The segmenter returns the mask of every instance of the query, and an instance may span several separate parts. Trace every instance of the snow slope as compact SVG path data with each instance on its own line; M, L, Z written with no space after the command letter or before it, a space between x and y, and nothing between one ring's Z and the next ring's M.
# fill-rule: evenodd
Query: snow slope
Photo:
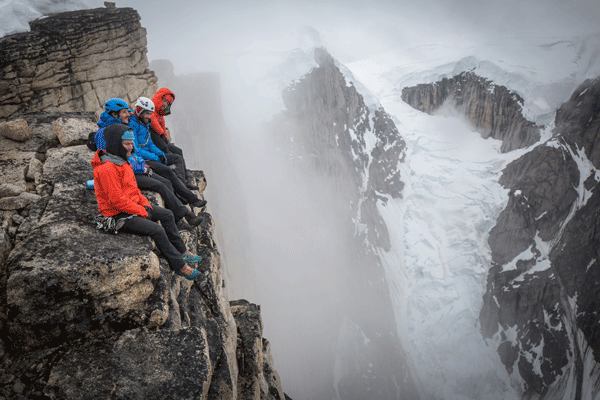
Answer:
M61 1L51 0L8 0L0 4L0 37L21 32L30 31L29 22L50 14L88 8L86 4L81 1L75 0L65 0Z
M470 70L516 92L525 99L524 113L527 118L540 124L551 124L556 109L584 79L600 76L600 35L581 38L553 38L517 40L477 47L468 47L433 45L394 50L347 66L353 77L371 92L394 119L408 146L407 158L403 167L404 199L379 202L378 208L390 231L393 249L389 252L380 251L395 304L396 319L405 350L411 355L414 370L426 394L438 399L519 399L519 382L512 382L493 348L488 346L479 333L478 318L491 259L487 238L497 216L508 200L507 193L497 182L505 165L523 154L528 148L501 155L499 141L483 139L459 118L424 114L403 103L400 96L403 87L432 82ZM548 140L548 128L541 141Z

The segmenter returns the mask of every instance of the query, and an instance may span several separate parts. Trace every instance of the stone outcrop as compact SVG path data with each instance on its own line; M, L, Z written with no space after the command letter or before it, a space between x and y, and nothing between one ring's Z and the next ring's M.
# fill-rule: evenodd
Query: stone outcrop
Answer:
M113 97L120 97L132 103L140 96L152 97L157 88L155 74L148 69L146 42L146 30L141 26L139 13L131 8L104 8L56 14L30 23L31 31L0 38L0 121L12 119L19 115L35 112L95 112L102 109L105 101Z
M199 281L191 282L174 275L149 238L123 233L113 235L97 230L90 222L98 212L94 191L86 189L86 181L93 178L91 163L93 153L84 145L97 120L95 114L109 97L121 97L132 103L140 94L150 97L156 89L156 77L147 68L145 30L140 26L138 13L131 9L117 9L111 2L108 8L59 14L32 23L31 32L0 38L0 120L11 119L0 127L0 327L0 397L42 399L169 399L176 398L219 399L287 399L275 370L268 341L262 337L262 323L258 306L240 300L231 307L224 289L220 253L215 244L215 222L210 214L201 211L202 223L195 229L182 235L187 247L201 256ZM191 171L201 197L207 184L202 171ZM144 192L151 202L162 206L162 199L154 193Z
M493 264L489 272L487 288L480 316L482 334L497 346L498 352L509 373L518 373L525 382L524 394L542 398L586 398L585 380L591 380L600 357L597 323L598 297L600 272L598 224L600 220L600 178L592 165L598 166L599 117L600 93L598 79L584 82L556 114L553 138L544 145L540 145L507 166L499 182L510 190L508 204L499 217L489 236Z
M434 83L417 85L413 87L405 87L402 91L402 100L416 109L431 114L438 112L445 105L449 105L463 115L484 138L492 137L503 141L501 148L502 152L507 152L534 144L540 139L540 127L525 119L522 113L523 100L518 94L509 91L506 87L498 85L471 72L464 72L451 78L446 78Z
M194 283L174 275L149 238L123 233L113 235L98 231L90 221L98 211L94 193L84 183L92 177L91 159L94 154L85 145L61 146L53 129L62 119L51 120L46 114L28 114L27 118L33 134L32 140L18 143L0 137L0 148L14 150L1 158L21 174L5 174L24 177L21 160L30 157L40 160L43 172L37 183L26 178L17 185L6 184L7 194L35 196L35 200L12 210L0 211L3 223L0 233L0 287L2 295L0 302L0 360L3 372L0 393L7 398L81 399L90 398L167 399L171 398L228 399L284 399L285 395L274 367L268 343L262 336L262 323L258 306L240 300L231 306L224 291L219 252L214 241L214 221L209 213L199 213L204 220L195 231L182 234L188 248L203 257L198 267L203 277ZM83 128L76 136L84 136L88 116L83 115L71 125ZM207 185L202 172L192 172L202 192ZM162 205L161 199L154 193L144 192L151 202Z
M26 121L22 119L17 119L17 120L5 122L0 122L0 136L10 139L14 141L22 142L27 140L31 138L31 133L29 129Z
M389 198L400 198L403 186L398 165L404 158L406 145L392 120L382 108L370 110L352 83L347 81L325 49L315 49L315 60L319 65L286 89L282 95L287 110L277 118L273 131L278 133L279 143L299 169L314 171L327 178L329 187L334 187L337 195L349 206L348 214L343 216L345 226L344 239L353 246L343 273L343 285L340 291L348 294L340 299L339 341L336 345L335 363L340 366L334 387L341 399L419 399L399 338L387 283L376 248L391 249L387 227L377 211L377 202L385 202Z
M555 132L564 136L573 144L580 148L583 148L588 159L593 163L596 168L600 168L600 79L596 79L587 81L576 89L569 100L562 105L557 111Z

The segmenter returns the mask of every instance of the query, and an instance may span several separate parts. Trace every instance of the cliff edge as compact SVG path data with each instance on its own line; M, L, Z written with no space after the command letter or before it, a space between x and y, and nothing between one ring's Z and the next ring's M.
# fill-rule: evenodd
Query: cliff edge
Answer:
M228 301L221 275L221 257L214 240L215 222L210 214L200 211L203 221L194 231L182 234L188 248L203 257L198 267L203 277L194 283L174 275L149 238L126 234L111 235L98 230L89 222L97 212L95 194L84 185L92 177L91 152L84 144L90 132L97 130L94 114L106 98L120 96L128 100L155 91L155 75L146 69L145 34L140 36L139 15L132 9L98 9L59 14L32 24L32 32L0 38L1 58L0 102L3 112L0 128L0 397L14 399L171 399L175 398L220 399L286 399L263 330L260 307L244 300ZM77 72L72 63L103 65L77 51L89 47L95 32L103 54L115 56L105 67L116 74L113 78ZM26 87L14 94L15 81L39 81L39 72L48 66L55 82L45 89ZM130 22L137 33L128 37L105 34L115 18ZM47 44L34 59L6 55L13 49L34 49L33 39ZM192 172L201 197L207 182L201 170ZM86 102L86 96L61 96L89 86L87 93L95 101ZM161 198L153 193L145 192L151 203L162 205ZM137 72L128 62L141 66ZM35 69L23 65L35 62Z

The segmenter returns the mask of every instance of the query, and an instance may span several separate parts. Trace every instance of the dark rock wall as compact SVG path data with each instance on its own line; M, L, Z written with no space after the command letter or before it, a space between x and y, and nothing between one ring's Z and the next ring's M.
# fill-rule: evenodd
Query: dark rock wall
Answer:
M562 105L556 115L553 139L529 152L507 166L500 181L510 191L508 204L499 217L489 237L493 263L489 273L487 289L480 315L482 335L497 341L499 354L508 371L512 372L516 369L526 383L525 393L532 397L557 398L556 387L564 387L570 378L577 398L582 398L587 387L594 386L589 380L596 379L591 369L600 359L598 340L598 294L600 290L599 240L600 206L599 177L592 166L584 167L588 159L597 165L599 84L597 80L584 82L574 93L570 101Z
M540 140L540 128L523 117L522 112L523 99L515 93L511 92L506 88L481 77L472 72L464 72L451 78L446 78L434 83L417 85L413 87L405 87L402 91L402 100L416 109L431 114L437 112L444 104L448 104L458 110L484 138L490 137L504 141L501 148L503 153L526 147Z
M45 111L74 112L95 112L103 109L104 102L112 97L121 97L131 103L141 96L151 97L157 89L154 73L148 69L146 42L146 30L141 26L139 13L131 8L103 8L56 14L30 23L31 31L0 38L0 120L10 119L20 114Z
M587 156L596 168L600 168L600 79L595 79L587 81L577 88L569 100L562 105L557 112L555 132L569 139L570 143L584 149Z
M339 329L346 341L337 351L336 357L343 370L336 388L342 399L419 399L398 337L395 319L383 267L376 253L376 247L390 250L390 243L387 228L376 208L377 201L386 201L387 197L400 198L403 185L397 165L404 159L405 143L395 125L383 109L370 110L352 84L347 82L329 54L323 49L316 49L315 60L319 65L282 93L286 110L279 118L276 129L281 145L292 154L291 159L297 160L299 168L318 172L319 176L326 176L330 186L335 188L337 195L348 203L351 211L346 215L346 240L354 244L349 264L341 277L343 297L340 301L340 309L344 318ZM369 227L363 231L356 231L356 223ZM368 147L368 140L373 140L372 148Z

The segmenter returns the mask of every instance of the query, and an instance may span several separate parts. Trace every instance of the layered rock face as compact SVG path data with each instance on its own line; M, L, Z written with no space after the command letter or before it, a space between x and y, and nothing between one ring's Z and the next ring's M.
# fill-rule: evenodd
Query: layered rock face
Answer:
M275 130L282 146L299 168L325 176L339 198L344 199L348 212L343 216L346 232L342 234L352 245L350 263L343 272L340 306L341 318L335 357L337 373L334 388L338 397L344 399L419 399L396 331L396 324L383 268L376 252L375 246L390 250L390 243L387 228L375 208L383 194L399 198L403 186L397 164L404 158L405 143L391 119L383 109L370 110L352 84L347 82L329 54L323 48L315 50L315 60L319 65L283 92L283 99L287 110L277 118Z
M593 398L599 384L597 370L600 359L598 336L598 298L600 270L598 224L600 220L600 200L597 145L599 138L600 80L585 81L557 112L552 139L508 165L499 181L510 190L508 205L500 215L489 237L493 263L489 273L487 290L480 316L482 334L496 344L502 361L510 373L520 375L525 383L522 391L531 398L564 399Z
M413 87L405 87L402 91L402 100L416 109L431 114L438 112L443 105L449 105L463 115L484 138L490 137L504 141L501 147L502 152L507 152L517 149L526 147L540 140L540 127L525 119L522 113L523 99L518 95L471 72L464 72L451 78L446 78L434 83L417 85Z
M10 119L21 114L44 111L51 112L94 112L102 109L105 101L113 97L120 97L132 103L141 95L151 97L157 89L155 74L148 69L146 42L146 30L141 26L139 14L134 9L113 7L56 14L30 23L31 31L0 38L0 121Z

